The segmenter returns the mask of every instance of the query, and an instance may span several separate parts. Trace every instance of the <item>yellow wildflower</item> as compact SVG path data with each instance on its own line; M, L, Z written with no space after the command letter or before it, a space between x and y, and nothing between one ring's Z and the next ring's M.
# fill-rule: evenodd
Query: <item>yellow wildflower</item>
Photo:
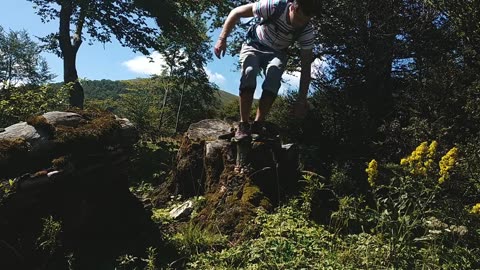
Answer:
M474 205L470 211L471 214L480 214L480 203L477 203L475 206Z
M434 160L432 159L428 159L428 160L424 162L424 168L427 170L429 170L433 168Z
M440 176L439 181L438 179L440 185L441 184L450 177L450 172L453 168L456 162L457 157L458 149L457 147L454 147L448 151L447 154L442 157L439 163L440 170L439 174Z
M437 141L433 141L429 147L427 142L422 142L411 154L411 155L405 158L401 159L400 164L405 167L411 174L418 175L426 175L427 171L431 169L433 162L432 158L435 154L437 145Z
M368 177L368 181L371 187L374 187L375 185L375 181L378 175L378 165L376 160L374 159L372 159L368 165L368 168L364 171L367 173Z
M428 155L426 156L430 159L433 159L436 153L437 148L438 144L437 141L434 140L430 145L428 151Z

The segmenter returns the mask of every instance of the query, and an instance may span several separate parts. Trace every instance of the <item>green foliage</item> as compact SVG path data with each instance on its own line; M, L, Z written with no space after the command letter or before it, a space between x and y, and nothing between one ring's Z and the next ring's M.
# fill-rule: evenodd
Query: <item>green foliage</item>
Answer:
M373 192L369 202L361 197L345 197L340 200L339 210L332 215L332 228L336 231L350 232L352 227L360 228L364 231L363 235L354 236L355 242L374 241L374 245L381 245L375 249L376 254L381 250L382 258L371 254L366 257L367 261L357 261L363 267L390 267L406 269L426 268L431 269L469 269L478 267L478 260L474 259L478 254L478 244L473 244L479 236L477 231L480 224L478 218L468 212L468 207L473 204L464 200L458 194L478 193L478 189L472 190L469 180L462 177L458 172L451 174L448 179L441 180L445 164L437 163L450 155L451 151L440 159L436 153L436 144L432 143L429 149L425 143L418 147L409 157L402 159L400 165L391 163L378 167L378 173L371 183ZM458 164L455 159L453 164ZM363 237L362 241L358 237Z
M185 131L190 124L206 118L211 118L214 114L214 108L219 104L214 95L218 89L209 83L205 76L195 77L175 76L171 77L159 76L155 76L147 80L136 80L126 81L127 86L127 93L121 95L119 114L128 118L136 124L144 138L152 138L162 135L171 135L178 131ZM180 118L177 124L177 116ZM179 112L180 103L181 107Z
M326 227L314 223L308 219L315 193L324 190L326 180L312 173L304 175L306 185L298 200L292 200L288 205L280 207L272 214L259 212L254 224L259 230L258 237L244 241L220 251L210 251L194 256L188 265L190 269L201 269L212 265L216 269L474 269L478 268L480 219L478 208L478 183L466 166L467 160L461 159L454 152L437 149L437 143L432 143L429 148L426 143L420 145L412 154L403 159L400 163L378 163L376 167L370 163L368 173L371 178L371 192L363 196L344 196L339 199L338 210L332 214L330 225ZM340 170L331 177L345 179L345 173ZM449 170L449 177L441 180L445 170ZM452 160L447 167L445 160ZM367 183L366 174L363 178Z
M218 117L222 119L231 119L237 121L241 120L240 119L239 106L239 99L235 99L223 105L218 114Z
M80 31L80 35L84 31L89 34L90 42L97 41L105 43L110 41L113 36L123 45L148 55L148 48L155 48L155 40L159 33L159 29L151 28L146 22L146 18L151 17L158 19L157 22L162 29L163 35L172 35L178 26L196 28L191 24L177 12L177 8L171 1L165 1L156 5L156 10L146 1L127 1L119 0L110 2L106 4L102 1L63 1L61 5L57 5L56 1L40 0L28 0L40 8L35 11L45 23L61 16L60 9L64 11L63 15L69 17L73 24L84 28L76 29ZM58 34L51 34L43 39L51 46L48 48L54 51L58 50Z
M8 181L0 181L0 201L1 201L14 191L15 186L15 181L12 179L8 179Z
M120 106L121 110L119 114L129 119L134 123L141 134L148 137L158 132L159 128L158 129L159 123L155 121L158 120L159 110L159 106L158 95L153 94L148 92L142 89L143 90L133 91L121 95Z
M210 251L214 251L226 246L227 242L227 237L219 232L214 229L216 228L203 228L199 225L192 222L188 222L179 228L176 232L171 239L180 250L180 251L189 256L193 256L205 252Z
M179 142L173 139L168 138L164 138L155 142L147 141L139 141L134 147L134 152L131 159L131 164L129 174L129 180L131 184L131 191L139 197L145 200L149 198L155 186L165 181L169 174L173 169L176 155L179 148Z
M65 83L75 82L74 87L69 99L71 105L76 107L83 108L84 98L83 88L78 82L78 77L76 67L76 55L85 38L83 35L86 34L90 44L96 40L103 43L110 42L114 36L122 46L129 47L146 55L150 54L149 49L162 49L157 40L158 36L170 37L178 43L182 43L182 39L175 38L179 36L188 41L190 36L195 42L201 39L192 30L198 29L196 24L184 16L186 12L182 10L172 1L151 1L139 0L133 1L117 0L106 3L102 1L79 1L29 0L37 7L36 12L41 18L42 22L48 22L55 19L59 20L59 31L40 38L46 49L56 54L64 60L64 79ZM154 18L161 30L150 26L147 22L149 18Z
M224 106L234 101L234 100L238 100L238 96L232 94L228 92L221 90L219 90L217 94L218 100L219 98L219 103Z
M103 80L90 80L86 79L84 80L80 80L85 93L85 100L102 100L106 99L117 100L121 94L125 93L127 85L124 81L116 81L101 79Z
M54 253L59 246L61 245L59 237L62 229L62 225L60 221L56 220L51 216L43 219L43 226L41 234L37 239L37 244L40 249L47 251L50 255Z
M117 267L114 269L125 270L155 270L160 269L157 264L157 260L158 256L156 249L152 247L148 247L146 251L146 258L141 258L133 256L128 254L117 257Z
M62 110L66 109L68 105L67 98L70 87L67 85L57 89L51 86L46 85L39 87L18 87L6 89L0 93L0 127L4 127L21 121L25 121L29 116L43 113L54 110Z
M323 228L308 221L302 213L296 210L296 207L288 206L280 208L275 214L268 214L264 212L259 212L254 224L262 228L258 238L243 242L238 245L219 252L209 252L195 256L187 269L203 269L207 268L212 269L322 269L330 267L339 269L340 265L336 264L329 251L333 244L332 239L332 235Z
M0 90L6 89L12 87L18 86L19 84L28 85L41 85L51 80L56 76L49 72L49 68L44 58L40 56L41 50L40 46L31 39L25 30L19 31L10 30L10 33L5 33L2 27L0 25Z

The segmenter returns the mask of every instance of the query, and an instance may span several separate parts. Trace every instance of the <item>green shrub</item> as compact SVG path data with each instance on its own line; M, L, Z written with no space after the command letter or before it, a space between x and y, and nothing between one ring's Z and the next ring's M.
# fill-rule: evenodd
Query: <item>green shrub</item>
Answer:
M196 255L208 251L214 251L226 246L227 240L226 236L217 231L213 228L204 228L197 224L192 222L188 222L179 228L175 234L172 238L172 240L179 249L182 252L187 255Z
M34 87L28 86L11 88L3 90L0 94L0 127L5 127L21 121L25 121L30 116L40 114L54 110L62 110L68 108L68 93L71 85L66 85L58 88L48 85L39 87Z
M260 211L254 223L262 228L258 238L245 241L236 246L220 251L212 251L194 256L192 260L188 265L189 269L310 269L320 269L325 266L332 267L332 269L340 269L329 250L334 246L333 235L320 226L314 224L306 219L303 212L296 210L299 203L292 203L296 206L287 206L279 208L277 212L273 214L268 214Z

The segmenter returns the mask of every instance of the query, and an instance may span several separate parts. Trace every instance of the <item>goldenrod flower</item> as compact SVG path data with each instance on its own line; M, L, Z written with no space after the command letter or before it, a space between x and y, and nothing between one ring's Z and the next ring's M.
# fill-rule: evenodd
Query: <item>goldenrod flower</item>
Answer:
M447 154L442 157L439 163L440 170L439 174L440 176L439 181L438 179L440 185L441 184L450 177L450 172L453 168L456 163L458 148L454 147L448 151Z
M428 155L426 156L430 159L433 159L436 153L437 148L438 144L437 141L434 140L430 145L428 151Z
M475 206L474 205L470 211L470 213L475 214L480 214L480 203L477 203Z
M367 173L368 177L368 181L371 187L374 187L375 185L375 181L378 175L378 165L376 160L374 159L372 159L369 164L366 170L364 171Z
M433 168L434 160L432 159L428 159L428 160L424 162L424 168L427 170L429 170Z
M438 143L434 140L429 147L427 142L422 142L411 154L411 155L405 158L401 159L400 164L401 165L412 174L417 175L421 175L426 176L428 171L432 169L433 162L433 158L435 154Z

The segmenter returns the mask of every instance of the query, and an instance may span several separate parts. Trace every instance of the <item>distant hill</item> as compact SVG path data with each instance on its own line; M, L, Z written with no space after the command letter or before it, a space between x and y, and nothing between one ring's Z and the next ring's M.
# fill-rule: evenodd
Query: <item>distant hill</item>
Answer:
M103 100L107 99L116 100L119 96L121 94L126 92L126 85L124 81L100 80L86 80L81 82L82 86L83 86L86 99L95 100ZM238 98L238 96L232 94L222 90L219 90L217 96L222 106L229 103ZM146 79L134 79L137 80L148 80Z
M117 81L107 80L87 80L81 81L82 86L84 90L85 98L88 99L94 99L99 100L110 99L115 100L122 94L126 92L126 84L122 81Z
M222 90L219 90L218 95L220 101L222 105L224 105L228 104L237 99L238 99L238 96L232 94Z

